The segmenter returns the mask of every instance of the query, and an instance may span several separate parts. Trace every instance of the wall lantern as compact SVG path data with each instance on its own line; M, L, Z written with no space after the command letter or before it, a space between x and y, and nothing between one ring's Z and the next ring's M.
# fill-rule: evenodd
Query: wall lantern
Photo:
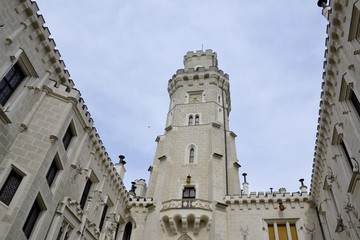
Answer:
M186 179L186 183L189 183L187 184L191 183L191 176L189 174Z

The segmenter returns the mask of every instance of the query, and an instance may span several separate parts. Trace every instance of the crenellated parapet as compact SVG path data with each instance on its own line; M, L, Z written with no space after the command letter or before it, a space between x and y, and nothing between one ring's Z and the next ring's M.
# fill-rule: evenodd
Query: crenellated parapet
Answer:
M170 97L178 88L188 84L193 84L196 82L199 84L213 84L221 88L224 87L225 91L229 92L229 75L225 73L216 66L211 66L206 69L203 67L199 67L196 69L192 68L186 69L178 69L177 71L168 82L168 90Z
M248 195L241 195L225 196L224 200L225 204L230 205L231 210L234 206L238 206L241 211L245 209L250 210L260 210L260 209L264 210L279 209L281 205L289 209L304 208L306 204L307 204L311 201L311 197L309 196L307 192L300 193L300 192L289 193L289 192L282 193L278 192L271 193L271 192L252 192Z
M128 201L127 206L128 208L139 207L144 207L146 208L152 206L154 204L153 200L154 199L149 197L145 198L139 197L128 195Z
M191 51L188 51L184 57L184 62L185 70L191 69L192 68L196 70L197 69L203 67L201 68L207 69L212 66L218 67L217 56L217 54L210 49L208 49L204 51L203 50L199 50L195 52Z

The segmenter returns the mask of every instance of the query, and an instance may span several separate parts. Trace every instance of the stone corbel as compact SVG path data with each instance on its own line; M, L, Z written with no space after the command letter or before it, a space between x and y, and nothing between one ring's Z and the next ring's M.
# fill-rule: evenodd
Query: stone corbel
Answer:
M189 232L188 231L188 223L186 217L182 217L182 225L183 233Z
M193 231L195 236L198 235L198 234L200 230L200 217L196 217L195 220L194 225L194 229Z
M173 218L169 218L169 224L171 233L175 235L177 234L176 226L175 222Z
M58 139L58 137L52 134L52 135L49 136L50 140L51 143L55 143Z

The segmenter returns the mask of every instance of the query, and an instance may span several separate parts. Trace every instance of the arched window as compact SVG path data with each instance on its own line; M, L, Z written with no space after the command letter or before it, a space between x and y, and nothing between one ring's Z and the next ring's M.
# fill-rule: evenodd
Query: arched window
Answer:
M193 125L193 116L191 115L189 116L188 125Z
M191 148L189 154L189 163L194 163L195 153L195 152L194 148Z
M195 125L198 125L199 123L199 115L196 115L195 118Z
M123 238L123 240L129 240L131 239L132 223L130 222L128 222L125 227Z

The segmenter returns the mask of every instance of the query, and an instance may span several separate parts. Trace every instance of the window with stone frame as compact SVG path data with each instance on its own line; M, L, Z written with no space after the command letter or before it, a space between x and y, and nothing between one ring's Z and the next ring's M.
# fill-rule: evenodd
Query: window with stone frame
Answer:
M193 122L194 120L192 115L189 115L188 121L188 125L193 125Z
M269 240L290 240L288 239L294 240L298 240L298 236L295 221L291 220L282 220L278 219L280 220L272 220L268 222L267 223L268 234Z
M103 208L103 209L99 225L99 230L101 231L103 227L104 221L105 223L105 218L107 214L108 206L106 203Z
M352 90L349 98L349 100L353 106L354 109L357 113L360 118L360 103L356 95Z
M71 123L70 123L64 135L62 140L65 150L67 150L69 146L71 141L76 135L73 124Z
M40 196L38 196L34 202L27 217L23 226L22 229L26 237L29 238L35 227L40 217L42 211L46 210Z
M344 157L352 173L353 169L353 164L349 153L345 143L342 138L341 140L340 138L339 146L343 154L342 154Z
M91 189L92 183L91 179L88 179L85 185L82 196L81 195L80 205L81 209L84 209L85 204Z
M353 7L349 32L348 40L351 41L355 40L360 41L360 16L359 3L355 3Z
M19 187L21 182L23 178L23 175L18 173L16 170L12 169L10 172L10 173L2 186L0 190L0 201L7 205L9 205L17 191L18 187Z
M68 240L70 237L74 228L66 219L64 219L62 224L57 235L56 240Z
M195 152L194 148L191 148L189 152L189 163L194 163L195 159Z
M15 63L9 70L6 74L0 81L0 104L4 106L19 86L24 79L25 79L26 75L19 65L18 63Z
M199 115L195 115L195 125L198 125L199 123Z
M51 186L55 179L59 171L62 169L58 155L55 155L55 156L50 166L46 175L46 179L49 186Z
M343 114L350 114L354 111L354 116L357 120L358 123L360 123L360 102L358 96L358 95L354 90L354 85L350 76L344 76L341 83L339 98L339 101L344 103L344 109Z
M129 240L131 239L132 227L132 223L130 222L128 222L125 227L125 228L122 240Z

